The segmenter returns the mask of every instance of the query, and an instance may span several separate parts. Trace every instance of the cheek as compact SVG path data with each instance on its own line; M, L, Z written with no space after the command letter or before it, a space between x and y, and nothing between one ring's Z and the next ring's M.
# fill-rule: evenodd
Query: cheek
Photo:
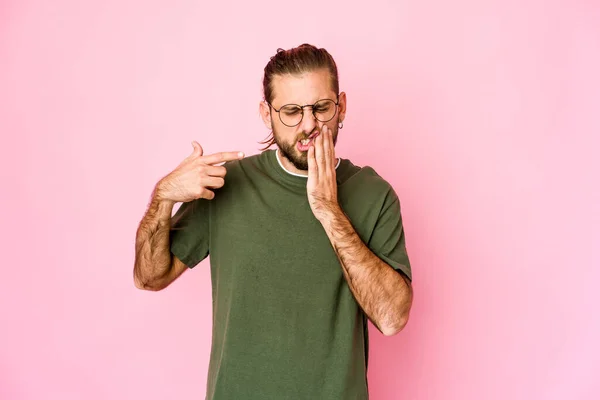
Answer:
M272 127L273 133L280 141L287 142L296 142L298 135L295 128L291 128L281 124L278 124L274 122Z
M335 119L331 121L330 121L326 124L330 132L332 132L334 135L337 134L337 120Z

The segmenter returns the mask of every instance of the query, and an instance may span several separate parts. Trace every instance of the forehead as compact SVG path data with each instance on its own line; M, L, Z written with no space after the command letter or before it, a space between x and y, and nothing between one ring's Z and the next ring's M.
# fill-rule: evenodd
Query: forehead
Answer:
M297 104L302 105L315 103L319 99L329 98L335 100L337 95L332 89L331 76L327 68L303 73L299 75L293 75L289 74L283 75L275 75L272 80L273 96L273 103L278 105L291 104Z

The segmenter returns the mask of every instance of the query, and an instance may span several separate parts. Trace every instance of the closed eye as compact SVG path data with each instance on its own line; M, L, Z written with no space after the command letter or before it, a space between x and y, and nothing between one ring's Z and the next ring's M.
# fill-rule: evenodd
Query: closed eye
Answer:
M293 108L295 109L286 109L282 110L286 115L290 115L290 116L299 114L302 111L298 108Z

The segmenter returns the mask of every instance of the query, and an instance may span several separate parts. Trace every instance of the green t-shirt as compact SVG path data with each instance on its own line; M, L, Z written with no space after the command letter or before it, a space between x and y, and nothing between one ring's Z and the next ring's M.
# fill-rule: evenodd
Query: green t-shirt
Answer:
M291 174L282 168L274 149L226 164L225 186L216 191L214 200L201 199L182 204L173 217L170 240L172 253L188 266L193 267L210 254L213 317L212 342L206 398L210 400L264 400L299 399L368 400L367 374L368 344L367 319L348 287L337 257L323 228L311 212L306 191L307 178ZM381 259L411 278L410 264L406 251L398 197L390 185L370 167L358 167L342 158L336 169L339 203L364 243Z

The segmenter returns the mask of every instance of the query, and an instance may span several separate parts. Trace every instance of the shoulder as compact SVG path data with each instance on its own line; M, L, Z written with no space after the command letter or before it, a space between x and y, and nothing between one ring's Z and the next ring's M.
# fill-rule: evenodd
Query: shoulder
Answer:
M265 154L263 153L253 155L242 158L244 159L229 161L222 165L226 168L228 176L233 175L231 176L244 175L251 174L257 170L263 169Z
M362 193L376 197L391 197L393 201L397 196L391 184L372 167L370 166L359 166L355 165L347 159L343 159L340 167L344 166L343 170L340 173L340 180L338 183L343 186L347 186L354 190L358 190Z

